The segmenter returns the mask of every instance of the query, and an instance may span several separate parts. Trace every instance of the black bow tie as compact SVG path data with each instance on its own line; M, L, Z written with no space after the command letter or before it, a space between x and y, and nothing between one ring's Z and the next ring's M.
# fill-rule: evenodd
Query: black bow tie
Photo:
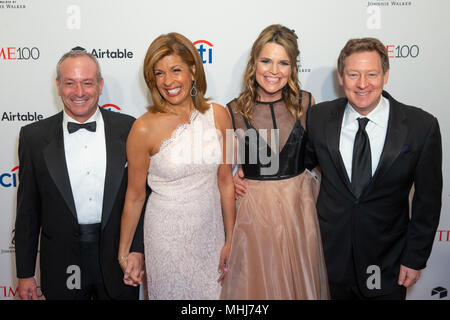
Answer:
M89 131L94 132L96 131L96 122L94 121L92 122L80 124L72 122L68 122L67 127L68 131L70 134L75 132L83 128Z

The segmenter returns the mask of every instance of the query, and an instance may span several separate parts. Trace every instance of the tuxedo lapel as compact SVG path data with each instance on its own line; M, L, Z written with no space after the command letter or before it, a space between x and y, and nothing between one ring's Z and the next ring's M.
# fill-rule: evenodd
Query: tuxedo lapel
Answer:
M399 155L407 135L407 128L404 122L406 117L401 108L400 104L390 96L387 92L383 91L383 96L389 99L390 109L389 114L388 127L387 129L384 147L378 165L371 182L368 187L368 189L375 184L377 180L381 179L385 173L389 170L394 161Z
M114 130L115 127L120 125L120 123L115 123L110 114L102 109L100 109L103 117L105 130L106 156L107 161L106 168L104 192L101 227L104 228L108 220L115 202L118 191L121 185L125 169L126 157L125 146L127 138L120 135L121 130Z
M53 127L48 130L49 133L46 138L47 144L43 151L43 156L49 173L75 219L77 220L77 215L70 183L65 156L62 125L63 119L63 114L62 112L58 114L53 123Z
M339 147L341 128L345 107L347 103L347 99L339 99L333 109L330 113L330 116L327 122L325 130L327 145L330 154L340 178L344 183L350 192L352 192L351 184L344 165L340 152Z

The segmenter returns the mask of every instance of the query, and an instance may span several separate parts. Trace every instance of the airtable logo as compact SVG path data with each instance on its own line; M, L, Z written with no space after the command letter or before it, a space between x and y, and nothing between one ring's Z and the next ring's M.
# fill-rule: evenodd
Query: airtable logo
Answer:
M109 59L132 59L133 57L133 52L128 49L124 48L123 50L119 49L93 49L91 53L98 59L108 58Z
M93 49L91 53L93 55L98 59L108 58L109 59L132 59L134 54L133 52L128 49L124 48L123 50L119 49L104 49L98 48L100 49ZM86 49L80 46L77 46L71 49L74 51L87 51Z
M437 287L433 289L432 290L431 295L434 296L438 297L440 299L447 297L448 293L448 290L445 288L441 287Z
M1 121L29 121L34 122L32 121L42 120L44 117L44 115L33 112L22 113L18 112L3 112L1 116Z
M0 175L0 185L3 187L8 188L13 187L17 187L17 176L16 172L19 168L19 166L15 166L10 172L4 173Z
M207 64L206 63L210 64L212 63L213 43L212 45L209 41L203 40L198 40L192 43L195 45L199 53L203 64Z

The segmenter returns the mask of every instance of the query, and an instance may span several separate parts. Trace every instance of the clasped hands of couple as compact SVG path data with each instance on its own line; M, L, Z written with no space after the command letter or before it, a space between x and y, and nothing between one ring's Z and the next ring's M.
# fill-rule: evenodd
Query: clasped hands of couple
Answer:
M122 270L124 274L124 278L123 279L125 284L131 286L137 287L141 284L145 272L144 269L144 254L136 252L132 252L125 256L119 257L119 263Z
M121 268L124 274L123 280L126 285L137 287L137 286L141 285L145 272L144 269L144 255L141 253L133 252L125 256L119 257L118 260ZM231 247L231 243L226 242L221 251L219 264L218 271L220 275L217 281L221 284L223 280L228 269L228 260Z

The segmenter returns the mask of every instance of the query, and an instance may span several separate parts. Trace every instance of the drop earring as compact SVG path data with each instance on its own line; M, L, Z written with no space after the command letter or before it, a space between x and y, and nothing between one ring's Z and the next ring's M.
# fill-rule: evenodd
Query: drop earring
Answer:
M191 88L190 93L190 95L193 97L197 96L198 92L198 91L195 85L195 81L193 79Z

